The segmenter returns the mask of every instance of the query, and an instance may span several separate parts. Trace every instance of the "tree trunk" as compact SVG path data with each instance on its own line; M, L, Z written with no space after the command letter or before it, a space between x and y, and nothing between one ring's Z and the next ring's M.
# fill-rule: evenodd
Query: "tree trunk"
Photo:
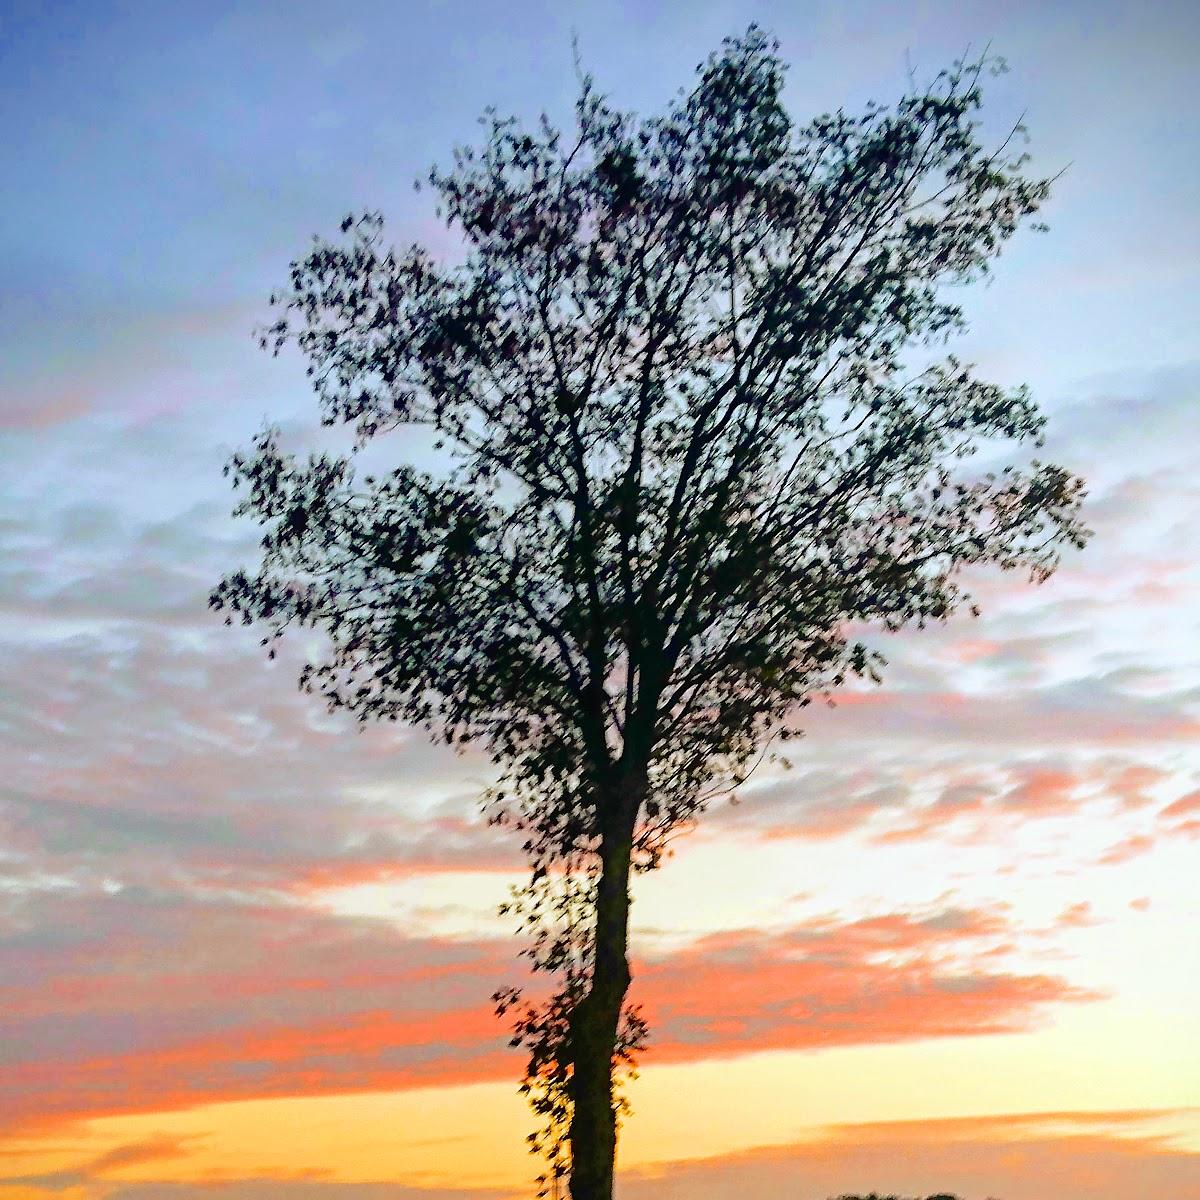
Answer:
M622 1007L631 978L627 958L630 872L634 821L638 805L626 796L622 807L633 807L605 834L601 849L602 867L596 896L594 968L589 991L576 1009L571 1021L572 1087L573 1112L569 1133L571 1157L570 1192L572 1200L612 1200L616 1150L616 1114L614 1110L613 1058Z

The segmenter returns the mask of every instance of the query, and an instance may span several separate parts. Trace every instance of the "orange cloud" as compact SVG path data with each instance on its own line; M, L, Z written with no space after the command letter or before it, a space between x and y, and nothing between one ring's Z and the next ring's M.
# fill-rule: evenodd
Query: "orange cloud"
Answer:
M7 1050L0 1125L54 1122L85 1115L160 1111L220 1100L406 1088L516 1078L520 1062L487 1004L491 991L516 970L508 940L463 942L405 938L387 921L338 918L291 907L148 903L117 897L96 900L93 910L53 901L54 926L77 926L76 941L10 956L0 997L13 1037ZM764 1049L864 1044L1025 1029L1048 1004L1092 998L1060 978L995 969L1013 933L1002 912L951 908L927 914L887 914L846 922L828 918L769 936L753 930L718 933L638 966L635 995L652 1020L654 1061L691 1061L736 1056Z
M1119 798L1125 807L1131 809L1142 808L1151 802L1151 797L1147 795L1147 789L1169 778L1169 773L1145 764L1130 764L1119 771L1107 784L1109 791Z
M934 1037L999 1033L1029 1028L1047 1004L1093 1000L1096 995L1048 975L1018 975L994 971L987 964L1007 951L1008 924L995 913L950 909L923 919L899 913L845 924L819 923L774 936L750 930L712 935L675 954L640 968L635 981L635 999L644 1005L654 1033L647 1061L675 1062L761 1051L894 1042Z
M253 1027L231 1031L227 1036L187 1039L130 1054L26 1064L7 1072L7 1087L21 1100L27 1122L35 1125L88 1115L111 1115L181 1109L203 1103L259 1098L398 1089L467 1083L516 1075L516 1057L502 1048L503 1034L486 1003L471 1009L432 1012L401 1018L385 1012L363 1012L336 1021L312 1022L300 1027ZM21 1120L20 1109L10 1119Z
M1146 834L1130 834L1107 849L1097 861L1101 864L1112 865L1123 863L1150 850L1154 844L1154 838Z
M1162 810L1161 816L1170 818L1187 817L1194 815L1200 815L1200 789L1189 793L1175 801Z
M1175 801L1162 810L1159 817L1173 823L1168 825L1168 832L1191 837L1200 837L1200 789L1189 793Z
M1095 919L1090 902L1085 900L1067 906L1057 918L1056 925L1065 928L1076 928L1085 927L1095 924Z
M1079 777L1070 772L1055 769L1035 768L1024 773L1018 784L1002 797L1002 804L1022 810L1035 810L1040 813L1059 813L1071 810L1074 794L1080 783Z

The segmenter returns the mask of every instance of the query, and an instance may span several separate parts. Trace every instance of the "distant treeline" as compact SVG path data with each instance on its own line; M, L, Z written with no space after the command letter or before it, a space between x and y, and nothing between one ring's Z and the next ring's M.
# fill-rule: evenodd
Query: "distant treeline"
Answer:
M873 1192L866 1196L845 1194L829 1200L922 1200L917 1197L907 1198L894 1195L883 1196ZM939 1193L924 1198L924 1200L960 1200L959 1197L946 1193Z

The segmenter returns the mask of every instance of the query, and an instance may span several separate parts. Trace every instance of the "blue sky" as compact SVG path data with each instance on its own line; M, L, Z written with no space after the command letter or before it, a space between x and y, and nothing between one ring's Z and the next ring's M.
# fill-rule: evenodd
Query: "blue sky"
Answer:
M185 314L213 322L243 305L254 312L310 233L327 231L350 207L381 207L400 239L425 232L428 206L409 191L411 180L473 131L485 104L525 114L565 111L574 91L569 39L577 33L585 61L620 102L645 111L663 102L722 35L754 18L776 31L792 64L790 99L800 114L896 92L909 61L923 73L988 40L1014 67L993 91L997 122L1027 107L1039 167L1068 169L1049 214L1056 232L1045 244L1015 248L993 305L1002 329L979 332L986 345L1028 347L1057 378L1168 363L1185 351L1195 315L1185 265L1197 249L1197 129L1187 96L1200 20L1186 3L1011 5L610 4L359 4L346 16L320 4L14 4L7 5L0 42L0 106L5 114L7 179L2 205L5 322L3 356L22 384L46 383L67 355L82 365L111 352L113 337L171 358L156 323Z

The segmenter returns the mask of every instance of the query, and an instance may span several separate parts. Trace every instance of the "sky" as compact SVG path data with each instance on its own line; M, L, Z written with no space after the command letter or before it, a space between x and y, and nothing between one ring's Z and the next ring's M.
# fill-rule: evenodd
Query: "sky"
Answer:
M574 95L571 35L600 86L625 108L654 112L722 39L756 20L779 36L794 117L896 97L907 79L988 43L1012 68L989 86L987 121L1027 119L1035 168L1064 172L1046 212L1050 232L1020 237L966 302L974 328L955 349L1000 384L1028 383L1051 418L1046 456L1087 476L1093 542L1039 589L1006 575L976 581L984 616L899 636L871 635L890 661L883 684L808 711L792 770L757 775L735 804L720 804L635 891L634 988L653 1030L621 1143L620 1200L732 1200L733 1196L955 1191L967 1200L1200 1198L1200 957L1195 936L1200 835L1200 536L1198 300L1200 124L1191 96L1200 44L1200 10L1184 3L450 3L0 3L0 881L0 1200L512 1200L532 1194L519 1062L487 1000L522 971L497 905L523 873L516 847L479 819L487 763L434 748L416 731L353 730L295 690L299 645L268 665L252 631L228 630L205 609L212 583L253 556L254 531L233 521L222 462L269 417L302 439L316 421L300 362L260 354L252 336L291 260L353 208L382 209L394 240L454 249L413 179L477 133L481 110L565 114Z

